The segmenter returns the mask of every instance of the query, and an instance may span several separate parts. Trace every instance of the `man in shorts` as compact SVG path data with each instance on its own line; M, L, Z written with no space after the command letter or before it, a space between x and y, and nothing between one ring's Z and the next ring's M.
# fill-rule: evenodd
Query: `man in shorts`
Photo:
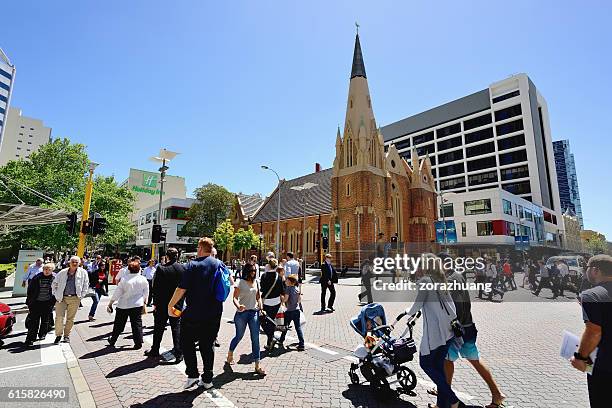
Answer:
M505 407L504 402L506 397L500 390L489 369L480 359L480 354L476 344L477 336L477 329L472 317L470 295L467 290L456 289L458 290L450 290L456 309L457 314L457 318L464 328L463 343L462 347L458 348L454 345L450 345L447 355L444 368L448 384L451 386L454 372L454 362L462 357L468 360L489 387L492 397L492 402L484 408L500 408ZM465 279L462 274L450 268L446 269L447 281L450 285L454 282L461 284L465 284ZM442 265L447 265L446 259L451 257L446 253L442 253L438 255L442 260ZM432 389L426 392L435 395L438 390Z

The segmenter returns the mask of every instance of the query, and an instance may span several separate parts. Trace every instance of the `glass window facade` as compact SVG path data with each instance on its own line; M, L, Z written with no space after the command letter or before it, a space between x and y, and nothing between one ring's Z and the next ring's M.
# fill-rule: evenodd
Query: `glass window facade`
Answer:
M489 168L496 167L496 160L495 156L491 156L483 158L469 161L468 160L467 165L468 171L474 171L481 170Z
M452 175L464 173L464 164L462 163L459 163L450 165L442 167L441 166L438 170L440 178L441 177L450 176Z
M454 217L454 212L453 203L445 203L440 206L440 213L441 217Z
M511 98L520 95L520 91L518 90L516 90L509 93L502 95L499 96L492 99L493 103L497 103Z
M515 163L523 162L527 161L527 155L526 150L520 150L507 153L499 154L499 159L500 165L505 165Z
M495 119L496 121L500 121L521 115L522 113L521 105L519 104L517 105L512 106L499 110L495 111Z
M493 130L490 126L489 128L482 129L478 131L466 134L465 137L465 143L468 144L488 139L493 138Z
M503 184L502 187L503 189L517 195L531 193L530 181L524 181L522 182Z
M464 215L473 215L491 213L491 199L482 199L469 201L464 202Z
M0 68L0 75L5 77L6 78L10 80L12 79L12 74L8 72L7 72Z
M427 133L419 135L413 137L413 144L416 145L423 143L426 143L430 141L433 141L434 137L434 135L433 131Z
M523 133L518 135L509 137L497 141L498 150L505 150L517 147L525 146L525 138Z
M452 148L461 146L462 144L462 138L463 137L459 136L446 140L437 142L437 147L438 151L440 151L447 150Z
M518 120L513 121L502 124L496 126L496 131L498 136L515 132L523 130L524 128L522 119L518 119Z
M463 176L455 178L443 180L440 181L440 189L443 190L449 190L451 189L464 187L466 186L465 182L465 178Z
M510 201L503 199L502 200L502 206L504 214L511 215L512 215L512 204Z
M481 221L477 222L477 235L480 236L488 236L493 235L493 222L491 221Z
M485 184L494 182L498 182L497 171L492 171L488 172L482 173L468 176L468 184L471 186Z
M451 152L439 154L437 157L438 157L438 163L442 164L445 163L454 161L461 160L465 157L463 155L463 150L456 150Z
M436 132L438 138L440 138L448 136L457 133L461 132L461 124L459 123L455 123L457 124L450 125L443 128L438 129Z
M411 145L410 138L408 138L396 143L395 144L396 148L399 150L410 147Z
M522 178L529 177L529 171L527 165L520 166L511 168L501 169L500 171L502 180L510 180Z
M492 123L491 113L487 113L486 115L481 116L471 119L464 121L464 130L468 130L483 126Z
M482 155L494 152L495 150L495 145L492 141L487 143L479 144L475 146L469 147L466 148L466 155L468 158Z

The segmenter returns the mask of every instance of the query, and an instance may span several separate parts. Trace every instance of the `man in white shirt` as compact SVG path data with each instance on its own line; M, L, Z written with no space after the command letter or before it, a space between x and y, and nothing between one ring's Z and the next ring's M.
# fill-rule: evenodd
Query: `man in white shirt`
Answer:
M300 265L297 260L294 259L294 254L291 252L287 252L287 256L288 260L284 266L285 268L285 276L294 275L298 276L299 279L299 277Z
M153 294L152 288L154 276L155 274L156 268L155 264L156 264L154 259L150 259L148 263L148 266L144 269L142 273L145 278L147 279L149 287L149 294L147 302L147 306L152 306Z
M28 268L22 279L22 287L26 287L26 283L37 275L37 274L42 273L44 260L42 258L38 258L35 262L36 263L31 264Z
M564 262L560 260L556 262L556 266L559 272L559 278L558 293L562 296L564 296L564 289L567 284L569 276L570 271L568 265Z
M128 318L130 319L135 350L142 348L143 339L142 326L142 309L149 294L149 287L146 280L140 273L140 261L132 259L128 265L128 272L123 278L112 295L107 308L108 313L113 313L113 304L117 302L115 319L112 333L108 340L110 346L114 347L119 335L122 333Z
M56 308L55 331L56 335L55 344L59 343L63 332L64 342L68 343L70 333L74 323L74 318L77 312L81 299L87 294L89 286L89 280L87 271L80 267L80 258L77 256L71 256L69 267L62 270L58 273L52 283L52 293L56 300ZM64 316L66 320L64 324Z

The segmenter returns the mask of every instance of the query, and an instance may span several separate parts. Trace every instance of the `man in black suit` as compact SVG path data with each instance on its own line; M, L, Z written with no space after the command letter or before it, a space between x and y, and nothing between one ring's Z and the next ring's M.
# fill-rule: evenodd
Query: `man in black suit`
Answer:
M328 288L330 292L330 296L327 307L332 313L335 309L334 310L333 306L336 294L334 284L338 282L338 277L337 272L331 263L332 259L331 253L325 256L325 261L321 267L321 276L320 280L321 288L321 311L322 313L326 312L325 306L326 294Z
M180 345L180 318L176 317L169 317L168 312L168 304L180 282L184 270L183 265L177 262L179 254L177 249L171 247L166 252L169 262L157 268L153 281L153 296L155 308L154 313L154 326L153 343L151 349L144 354L150 357L159 357L159 350L166 324L169 319L172 334L173 344L172 354L175 356L177 363L183 360L182 351ZM182 298L176 306L182 310L183 306L183 300Z

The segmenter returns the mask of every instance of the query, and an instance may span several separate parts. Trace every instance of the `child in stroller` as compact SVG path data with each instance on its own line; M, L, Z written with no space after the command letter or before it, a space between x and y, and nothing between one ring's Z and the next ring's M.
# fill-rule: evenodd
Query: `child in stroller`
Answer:
M354 354L358 359L358 363L352 363L349 372L349 376L352 384L360 384L358 368L365 379L377 394L382 396L389 395L391 391L390 384L399 383L396 393L413 396L417 395L413 391L417 382L415 373L403 364L412 360L417 351L416 345L413 339L413 328L421 312L419 312L408 319L407 326L401 336L397 338L391 336L391 332L400 320L408 314L405 312L401 313L392 324L387 325L383 305L374 303L363 306L358 316L357 314L350 322L351 327L364 338L364 345L356 348ZM395 374L397 379L389 382L388 378Z

